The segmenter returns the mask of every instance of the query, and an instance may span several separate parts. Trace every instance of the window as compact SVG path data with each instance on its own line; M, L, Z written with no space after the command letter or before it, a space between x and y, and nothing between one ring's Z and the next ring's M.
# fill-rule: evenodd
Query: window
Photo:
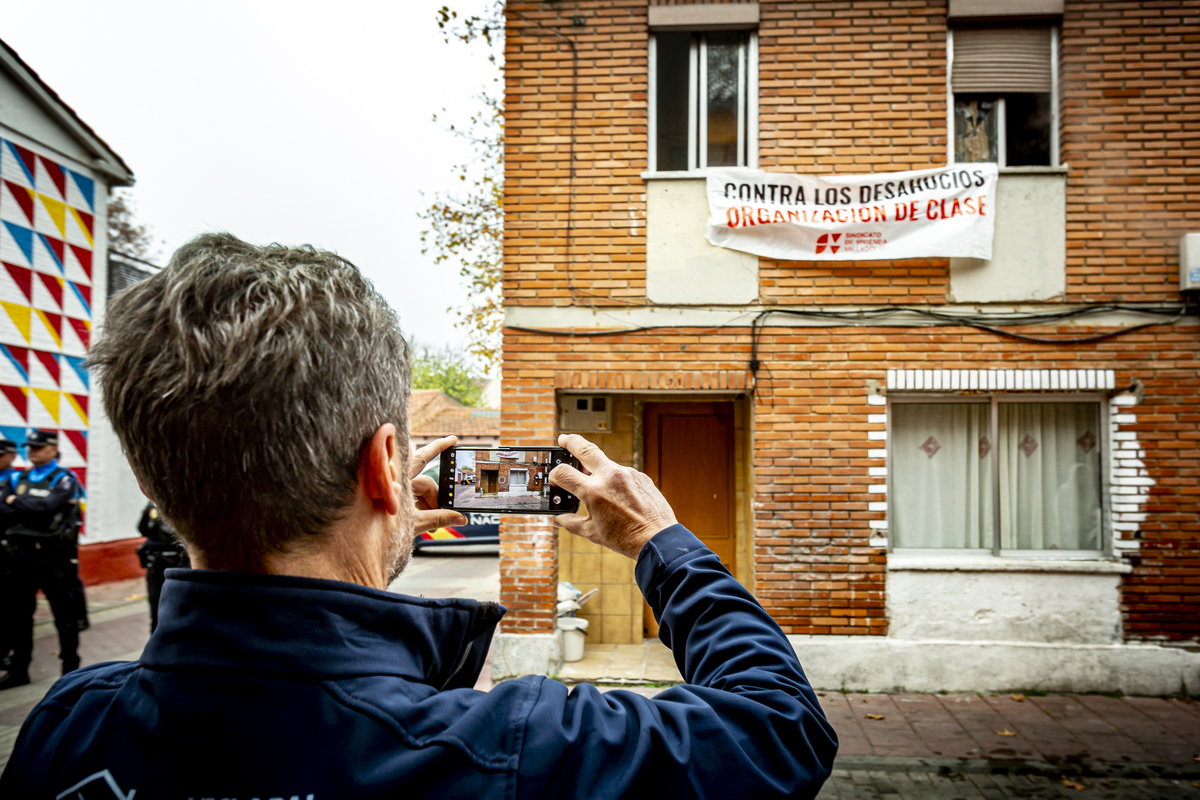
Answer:
M997 555L1097 554L1104 549L1102 481L1103 423L1101 401L1074 397L1064 400L1019 400L1006 396L890 401L889 526L894 548L941 549L990 551Z
M711 31L702 33L671 31L654 33L650 39L650 168L654 171L681 171L720 166L754 166L757 161L757 35L750 31Z
M965 28L953 30L949 40L951 59L951 88L954 100L951 124L954 133L952 158L955 163L989 161L1003 166L1058 166L1057 51L1057 29L1049 26L1012 28Z

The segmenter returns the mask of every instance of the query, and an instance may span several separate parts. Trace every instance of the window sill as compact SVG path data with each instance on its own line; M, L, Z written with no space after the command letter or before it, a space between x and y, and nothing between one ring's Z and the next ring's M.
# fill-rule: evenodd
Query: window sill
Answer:
M1000 175L1067 175L1069 172L1069 165L1062 165L1058 166L1024 166L1002 167L998 170Z
M952 556L899 555L893 553L888 555L887 566L888 571L996 572L1029 573L1079 573L1102 574L1126 574L1132 572L1132 566L1114 559L1101 557L1089 558L1056 559L1035 557Z
M653 171L645 171L639 174L643 180L696 180L707 179L709 170L704 169L699 170ZM1069 171L1069 165L1062 165L1058 166L1027 166L1003 167L998 170L1001 175L1067 175ZM885 173L868 173L872 174L887 174Z
M680 170L678 171L648 171L640 173L640 177L644 180L703 180L707 178L708 174L708 170Z

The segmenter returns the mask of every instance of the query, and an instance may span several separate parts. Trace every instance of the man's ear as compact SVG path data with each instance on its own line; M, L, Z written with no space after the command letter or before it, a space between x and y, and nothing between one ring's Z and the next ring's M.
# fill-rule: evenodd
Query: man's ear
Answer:
M385 423L376 430L363 454L362 473L362 483L367 496L379 510L384 510L391 515L399 514L401 507L401 498L398 481L404 480L399 471L398 464L403 464L404 458L398 452L399 443L395 426L390 423Z

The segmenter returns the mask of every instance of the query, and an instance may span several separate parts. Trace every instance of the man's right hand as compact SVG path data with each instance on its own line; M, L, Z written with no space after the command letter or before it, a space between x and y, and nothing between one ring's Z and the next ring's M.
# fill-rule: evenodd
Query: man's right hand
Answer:
M555 522L570 532L635 560L648 540L660 531L677 523L671 507L649 477L633 469L615 464L595 445L577 434L563 434L557 442L579 459L584 473L568 465L559 465L549 474L550 483L575 495L586 505L589 515L568 514L557 516Z

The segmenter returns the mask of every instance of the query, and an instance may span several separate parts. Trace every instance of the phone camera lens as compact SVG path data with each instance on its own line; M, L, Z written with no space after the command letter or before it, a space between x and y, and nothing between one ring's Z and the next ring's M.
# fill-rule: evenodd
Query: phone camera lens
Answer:
M561 503L562 497L556 496L552 498L552 502L556 505L562 504Z

